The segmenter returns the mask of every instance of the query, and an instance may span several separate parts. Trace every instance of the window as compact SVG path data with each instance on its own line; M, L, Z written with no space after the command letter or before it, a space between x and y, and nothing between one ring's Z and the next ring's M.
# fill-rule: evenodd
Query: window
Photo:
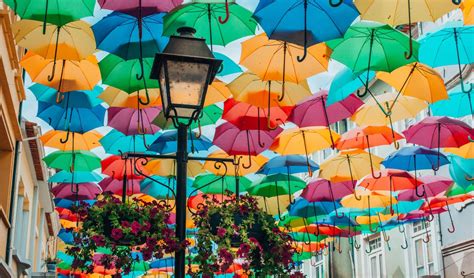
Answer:
M323 253L316 253L316 254L312 259L312 263L313 269L311 272L311 278L324 278L324 258L322 254Z
M368 263L369 277L374 278L380 278L385 277L384 266L384 258L382 250L382 240L380 234L376 234L366 239L367 249L369 249L372 251L366 256Z
M425 221L420 221L413 224L413 239L415 247L413 251L414 253L413 255L415 259L415 272L418 278L425 275L429 275L435 272L434 265L433 248L432 239L426 243L422 240L426 239L426 233L430 234L430 223Z

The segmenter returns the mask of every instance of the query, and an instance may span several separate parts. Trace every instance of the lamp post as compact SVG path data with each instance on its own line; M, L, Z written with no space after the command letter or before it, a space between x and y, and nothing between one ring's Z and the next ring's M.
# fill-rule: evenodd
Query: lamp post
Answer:
M195 29L188 27L183 27L178 29L179 36L172 36L163 53L156 54L150 77L159 81L163 112L167 119L171 118L178 131L176 160L177 164L176 183L176 235L181 242L186 239L186 191L187 169L187 131L191 123L198 118L203 107L208 85L212 82L222 61L215 58L203 39L194 37ZM181 249L175 253L175 277L180 278L185 276L185 250Z

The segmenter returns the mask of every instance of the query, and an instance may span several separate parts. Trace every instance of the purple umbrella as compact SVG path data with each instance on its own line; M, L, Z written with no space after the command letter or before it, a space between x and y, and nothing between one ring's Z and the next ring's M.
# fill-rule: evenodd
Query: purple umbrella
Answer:
M164 12L168 12L178 6L182 4L183 0L120 0L97 0L102 9L107 9L129 14L133 16L138 17L141 11L141 16L147 16L152 14Z
M400 192L397 198L400 201L415 201L421 199L424 195L425 199L427 198L434 197L445 191L453 184L453 180L445 177L439 176L426 176L418 179L423 183L419 186L423 187L424 193L421 197L416 194L416 189L411 189Z
M114 194L119 195L123 195L123 190L124 180L119 180L112 177L108 177L104 179L99 183L99 184L102 189L103 192L111 192ZM126 191L128 196L135 194L140 193L140 180L138 179L125 179L126 185L127 190Z
M249 155L249 165L243 165L243 167L247 169L251 167L251 162L250 155L257 155L269 148L272 144L274 140L283 130L283 129L279 127L274 130L242 130L232 124L233 123L226 122L216 128L213 144L219 147L230 155Z
M148 134L153 134L159 131L159 127L151 123L157 117L161 110L159 107L150 107L141 109L127 108L113 107L108 108L108 125L125 134L125 135Z
M325 89L308 98L296 105L289 116L288 120L294 123L300 127L319 126L324 126L328 127L334 123L342 120L351 116L356 112L358 108L364 104L360 99L353 94L343 100L327 106L326 103L328 93ZM331 133L331 140L334 148L334 141Z
M101 194L102 192L101 188L97 184L93 183L82 183L78 184L64 183L60 183L52 188L51 191L55 196L57 198L73 200L88 200L95 199L97 195Z

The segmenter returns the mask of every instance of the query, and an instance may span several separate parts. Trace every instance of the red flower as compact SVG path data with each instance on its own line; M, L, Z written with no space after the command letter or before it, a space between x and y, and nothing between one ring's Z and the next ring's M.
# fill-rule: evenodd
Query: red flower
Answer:
M296 272L290 275L290 278L304 278L304 276L301 272L297 271L299 272Z
M103 236L99 235L95 235L90 238L94 241L94 242L96 246L100 247L105 246L105 240Z
M217 232L217 236L222 237L220 238L224 237L227 231L227 230L221 227L218 227Z
M133 221L131 227L131 232L135 235L137 235L139 232L141 228L141 226L137 221Z
M129 228L130 227L130 223L129 222L124 220L125 221L121 221L121 225L126 228Z
M149 231L151 228L151 224L149 222L145 222L144 226L143 224L142 226L142 230L145 231Z
M237 252L237 254L239 257L243 257L247 255L250 251L250 245L246 243L242 243L239 248Z
M111 236L115 241L120 240L123 236L123 232L122 230L117 228L113 228L111 232Z

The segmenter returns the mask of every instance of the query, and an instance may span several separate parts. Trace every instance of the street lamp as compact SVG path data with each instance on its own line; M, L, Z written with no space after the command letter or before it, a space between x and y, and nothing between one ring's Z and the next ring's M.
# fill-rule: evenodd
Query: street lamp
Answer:
M196 158L188 157L187 150L187 132L191 123L198 119L203 108L208 86L213 80L223 60L216 60L203 39L194 37L195 29L188 27L183 27L178 29L179 36L171 36L167 46L162 53L156 54L151 73L151 79L158 79L162 102L162 109L167 120L171 118L178 132L176 156L146 155L146 157L176 159L176 234L181 243L186 239L186 197L187 163L188 159L201 160L209 160L209 158ZM185 278L185 250L178 250L175 255L175 278ZM144 157L145 155L130 154L134 157Z

